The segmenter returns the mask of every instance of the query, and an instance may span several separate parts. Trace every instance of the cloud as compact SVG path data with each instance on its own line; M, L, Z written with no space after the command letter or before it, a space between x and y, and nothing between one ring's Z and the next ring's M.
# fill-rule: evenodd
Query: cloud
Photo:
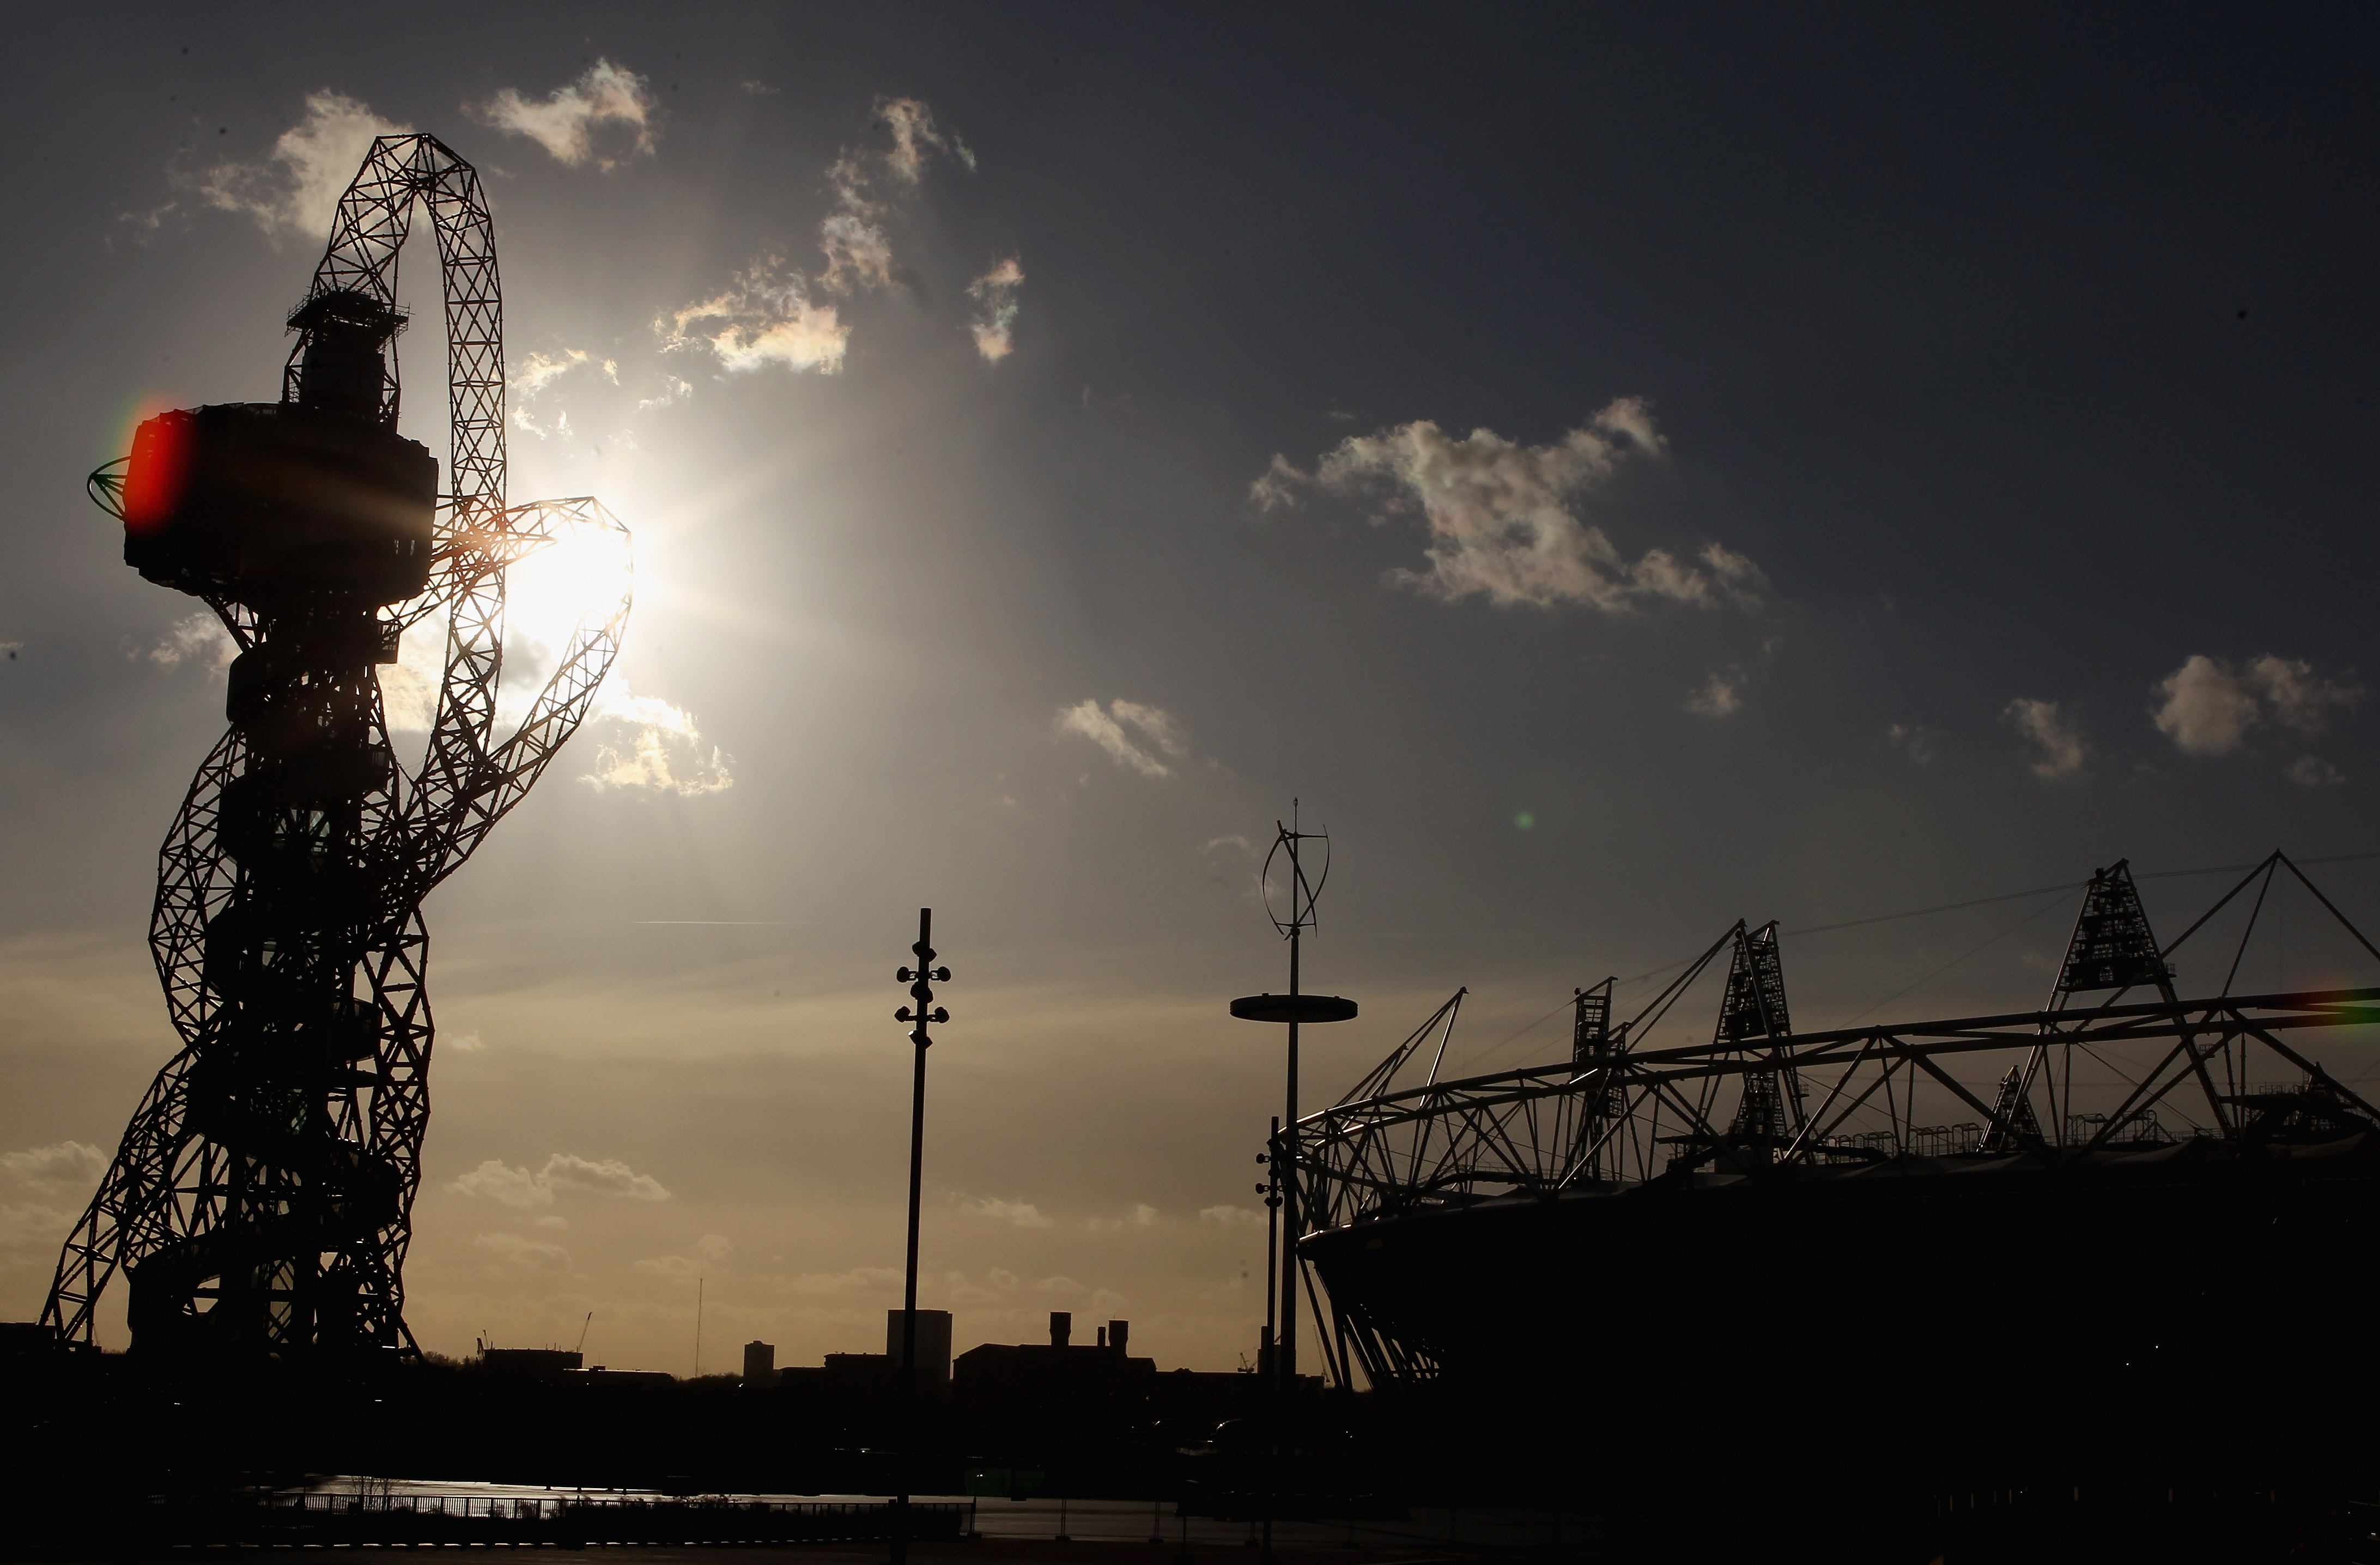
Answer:
M879 1293L904 1282L904 1273L896 1268L878 1267L860 1267L845 1272L828 1274L802 1274L783 1280L778 1285L785 1291L798 1293L836 1296L858 1293Z
M491 1159L449 1183L454 1194L475 1197L485 1196L516 1207L550 1207L559 1190L571 1190L641 1201L670 1200L670 1192L650 1175L639 1173L619 1159L590 1160L573 1154L555 1153L535 1172Z
M1199 1221L1227 1228L1243 1227L1265 1227L1269 1219L1265 1211L1229 1205L1220 1205L1199 1209Z
M1131 1227L1152 1227L1160 1222L1161 1214L1158 1208L1144 1203L1134 1206L1125 1216L1115 1218L1094 1218L1087 1219L1081 1226L1090 1231L1116 1231Z
M2036 775L2047 781L2067 781L2081 775L2089 750L2077 723L2061 715L2058 702L2016 698L2004 709L2003 717L2033 746L2036 753L2028 765Z
M519 370L508 377L507 383L510 388L526 395L534 395L565 373L583 367L599 368L614 385L619 384L616 361L607 358L600 359L582 349L568 348L554 356L534 351L527 355Z
M1581 521L1573 508L1626 467L1662 462L1668 448L1643 401L1622 397L1549 446L1524 446L1484 428L1457 440L1425 419L1343 441L1307 473L1277 454L1251 488L1250 498L1262 511L1294 505L1308 491L1373 502L1375 524L1419 510L1429 535L1427 571L1393 570L1390 580L1450 601L1483 594L1495 606L1578 604L1613 613L1661 600L1711 608L1724 601L1748 607L1757 602L1767 582L1753 561L1716 542L1704 545L1693 564L1658 547L1628 563L1599 527Z
M1027 1229L1046 1229L1055 1227L1054 1220L1029 1203L995 1198L960 1195L957 1200L960 1210L967 1215L981 1217Z
M507 386L517 394L511 401L511 422L516 427L541 439L569 433L568 413L559 414L553 427L540 427L530 407L536 397L564 375L581 368L600 370L615 385L619 384L616 360L598 358L581 349L565 349L556 356L534 351L527 355L520 369L508 378Z
M814 299L813 290L847 296L891 286L899 272L886 223L912 199L934 153L947 152L973 170L975 156L957 138L938 130L929 108L918 99L878 98L870 120L888 130L890 146L844 148L826 172L833 203L820 224L819 245L826 263L814 279L791 264L782 250L767 250L721 292L672 312L655 323L667 349L708 349L731 371L748 371L771 365L830 374L843 368L850 333L833 305ZM996 297L988 318L1006 332Z
M253 164L234 162L216 164L189 183L197 199L206 206L251 216L270 236L320 240L328 237L339 200L354 177L376 137L409 133L411 127L383 119L363 103L324 88L307 96L303 119L280 135L268 157ZM152 229L171 207L171 203L140 220Z
M1916 766L1929 766L1937 756L1940 734L1937 731L1921 726L1891 723L1885 730L1885 743L1890 747L1899 751Z
M724 1235L704 1234L690 1247L695 1253L690 1256L675 1255L638 1260L634 1263L637 1270L682 1281L703 1277L724 1263L735 1248Z
M781 253L764 253L718 294L678 309L656 328L668 350L708 349L729 372L750 372L773 364L793 370L834 374L843 368L849 334L833 306L811 301L804 273L790 268Z
M662 394L653 397L640 399L638 406L639 411L646 411L658 407L670 406L690 398L695 391L691 383L683 379L664 374Z
M81 1215L80 1203L87 1200L109 1165L109 1156L97 1146L70 1139L0 1155L0 1181L9 1195L30 1199L0 1199L0 1254L30 1253L35 1263L45 1267L60 1242Z
M579 777L599 791L639 791L689 797L722 792L734 786L734 758L713 744L706 746L692 713L661 698L632 696L624 679L614 674L606 683L590 718L609 727L617 743L597 746L595 770Z
M212 669L225 668L237 655L239 648L217 615L211 611L201 611L176 620L164 635L144 649L126 645L127 656L143 657L162 668L172 668L188 661Z
M2185 753L2210 757L2226 755L2240 747L2249 729L2267 720L2308 736L2323 730L2333 709L2352 709L2366 694L2361 687L2319 677L2309 662L2266 654L2237 672L2226 661L2194 654L2154 688L2164 699L2152 715L2156 727Z
M0 1155L0 1176L16 1184L45 1195L91 1189L109 1165L109 1157L97 1146L70 1139L42 1146Z
M951 1303L965 1304L984 1304L1004 1303L1020 1288L1020 1280L1016 1274L994 1266L990 1271L985 1283L979 1285L970 1281L963 1271L951 1271L944 1275L945 1294Z
M1742 679L1741 673L1728 673L1714 671L1706 682L1689 694L1683 705L1686 710L1701 715L1717 718L1728 717L1740 710L1742 704Z
M2247 677L2259 688L2277 722L2302 734L2319 734L2327 725L2327 714L2333 707L2352 710L2367 694L2362 686L2330 682L2318 676L2311 664L2301 660L2287 660L2267 654L2250 665Z
M1087 737L1108 753L1116 763L1151 778L1170 777L1173 770L1160 755L1180 759L1189 752L1186 736L1176 720L1161 709L1124 699L1112 700L1105 710L1095 698L1061 710L1055 720L1059 732Z
M2256 698L2227 666L2206 657L2194 655L2156 687L2166 699L2154 715L2155 725L2187 753L2219 756L2236 748L2258 716Z
M817 279L820 287L838 292L891 285L893 276L893 255L882 221L918 187L931 154L953 151L970 171L976 165L973 153L937 129L930 109L919 99L878 97L873 105L872 119L891 131L890 149L844 149L827 174L835 200L834 208L821 223L820 242L829 264Z
M1018 261L1011 256L969 285L966 294L976 301L976 311L970 326L979 354L986 361L995 362L1008 356L1013 349L1012 327L1018 311L1016 294L1026 277Z
M471 1242L474 1246L490 1251L505 1263L530 1269L568 1269L572 1258L566 1248L555 1243L506 1232L490 1232L476 1235Z
M484 103L468 111L484 123L536 141L559 161L573 167L592 162L602 171L615 168L635 155L653 153L659 105L645 78L600 57L579 79L553 91L543 102L531 102L512 87L504 88ZM627 147L616 155L598 150L596 130L610 125L626 133Z
M552 1154L540 1177L553 1186L640 1201L669 1200L670 1193L651 1175L637 1172L618 1159L589 1160L571 1154Z
M1071 1278L1061 1275L1038 1280L1032 1286L1035 1292L1057 1294L1074 1294L1085 1292L1085 1285Z
M2313 788L2332 785L2345 782L2344 774L2330 763L2310 754L2299 756L2284 770L2289 781L2302 787Z

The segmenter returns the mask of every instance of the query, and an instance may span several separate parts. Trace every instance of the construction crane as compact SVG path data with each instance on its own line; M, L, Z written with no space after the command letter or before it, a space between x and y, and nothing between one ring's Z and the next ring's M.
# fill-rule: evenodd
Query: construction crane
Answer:
M474 168L431 136L379 137L339 203L327 250L298 310L280 400L164 412L139 426L129 455L91 475L91 496L124 523L126 563L213 608L239 649L228 670L227 732L201 764L162 848L150 944L181 1048L147 1090L87 1211L66 1243L42 1318L65 1339L91 1342L101 1292L120 1269L135 1349L213 1358L419 1351L404 1320L402 1272L419 1175L432 1040L422 901L525 795L584 718L618 649L630 606L626 529L591 498L506 504L502 306L491 219ZM619 588L585 606L553 673L509 738L494 733L508 566L572 539L619 552ZM418 207L428 211L440 260L448 351L449 484L442 494L431 451L399 433L397 261ZM391 748L377 669L395 662L406 630L442 612L447 620L443 674L422 764L408 774Z

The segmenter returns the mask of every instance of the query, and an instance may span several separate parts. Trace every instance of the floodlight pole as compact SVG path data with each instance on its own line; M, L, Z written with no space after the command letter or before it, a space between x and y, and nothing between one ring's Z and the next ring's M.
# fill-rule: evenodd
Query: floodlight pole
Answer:
M1270 1362L1260 1364L1269 1445L1276 1470L1283 1454L1283 1436L1293 1423L1296 1359L1298 1273L1297 1242L1300 1233L1298 1080L1301 1024L1348 1021L1358 1013L1354 1001L1333 996L1302 994L1302 933L1315 919L1315 904L1328 872L1327 832L1303 833L1294 798L1291 823L1276 823L1276 836L1259 876L1259 885L1268 887L1274 859L1285 850L1290 860L1287 917L1266 903L1272 923L1290 942L1290 979L1288 995L1263 994L1232 1000L1229 1010L1235 1018L1288 1025L1285 1118L1275 1121L1266 1158L1271 1171L1267 1205L1279 1219L1278 1232L1268 1228L1267 1346ZM1309 883L1302 861L1302 843L1307 840L1323 840L1327 853L1321 874ZM1271 1507L1269 1494L1265 1522L1266 1561L1270 1560Z
M1287 1024L1286 1108L1273 1149L1281 1203L1281 1290L1279 1325L1274 1341L1274 1378L1285 1411L1295 1384L1298 1329L1296 1243L1299 1228L1298 1175L1298 1118L1300 1034L1297 1001L1301 994L1301 937L1311 912L1311 903L1301 912L1296 900L1305 891L1300 856L1299 800L1293 798L1293 822L1279 835L1290 856L1292 915L1288 930L1290 1019Z
M895 1498L891 1556L892 1565L907 1565L913 1485L917 1288L927 1055L931 1040L929 1024L948 1022L949 1012L934 1005L930 981L949 982L950 969L930 965L936 954L930 942L931 909L920 908L918 937L912 948L919 966L897 968L896 981L907 985L917 1007L901 1007L894 1019L913 1025L908 1036L915 1046L915 1059L909 1171L905 1271L901 1353L898 1368L898 1493Z

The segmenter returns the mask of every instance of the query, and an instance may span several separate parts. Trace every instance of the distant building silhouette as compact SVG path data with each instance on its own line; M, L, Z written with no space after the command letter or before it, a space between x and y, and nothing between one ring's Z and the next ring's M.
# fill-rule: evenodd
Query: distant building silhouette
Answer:
M554 1379L582 1368L583 1355L576 1351L552 1349L502 1349L482 1345L478 1361L480 1367L490 1372L529 1378Z
M952 1378L953 1316L949 1311L921 1309L916 1312L917 1383L921 1389L946 1386ZM904 1312L896 1308L888 1310L886 1357L896 1369L901 1360Z
M778 1373L774 1365L774 1345L756 1340L746 1344L744 1349L742 1378L747 1386L769 1387L778 1384Z

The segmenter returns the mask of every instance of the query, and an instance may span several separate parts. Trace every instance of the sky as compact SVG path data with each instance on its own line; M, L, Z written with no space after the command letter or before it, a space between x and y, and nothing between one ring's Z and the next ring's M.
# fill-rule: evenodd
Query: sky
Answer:
M1228 998L1286 984L1256 871L1292 806L1335 855L1305 976L1363 1013L1308 1039L1304 1105L1330 1103L1458 987L1470 987L1448 1074L1559 1058L1572 989L1618 976L1621 1015L1737 919L1776 919L1803 1027L2039 1004L2090 870L2129 857L2168 936L2276 846L2365 925L2380 921L2373 650L2376 19L2355 8L1010 6L520 6L358 10L83 6L23 18L0 74L9 318L0 342L0 1318L37 1314L62 1240L173 1039L144 944L159 841L223 720L223 648L194 603L139 579L81 485L145 410L269 397L335 200L375 132L430 130L479 167L494 214L505 306L512 501L593 493L633 532L638 604L600 709L529 798L428 905L438 1040L407 1316L431 1350L577 1342L596 1363L690 1373L761 1337L785 1364L875 1350L899 1295L909 1059L892 973L931 904L953 1019L931 1053L921 1304L954 1310L957 1344L1039 1340L1049 1309L1121 1319L1161 1366L1234 1367L1264 1315L1258 1147L1283 1098L1279 1031L1227 1018ZM2258 988L2380 981L2285 896L2245 960ZM444 451L435 264L407 250L405 432ZM562 561L517 573L509 710L549 666L585 578ZM387 687L400 714L436 647L416 631ZM1671 1043L1707 1034L1717 989L1678 1012ZM2380 1063L2353 1036L2323 1044L2341 1075ZM2039 895L1828 931L1820 926L2038 891Z

